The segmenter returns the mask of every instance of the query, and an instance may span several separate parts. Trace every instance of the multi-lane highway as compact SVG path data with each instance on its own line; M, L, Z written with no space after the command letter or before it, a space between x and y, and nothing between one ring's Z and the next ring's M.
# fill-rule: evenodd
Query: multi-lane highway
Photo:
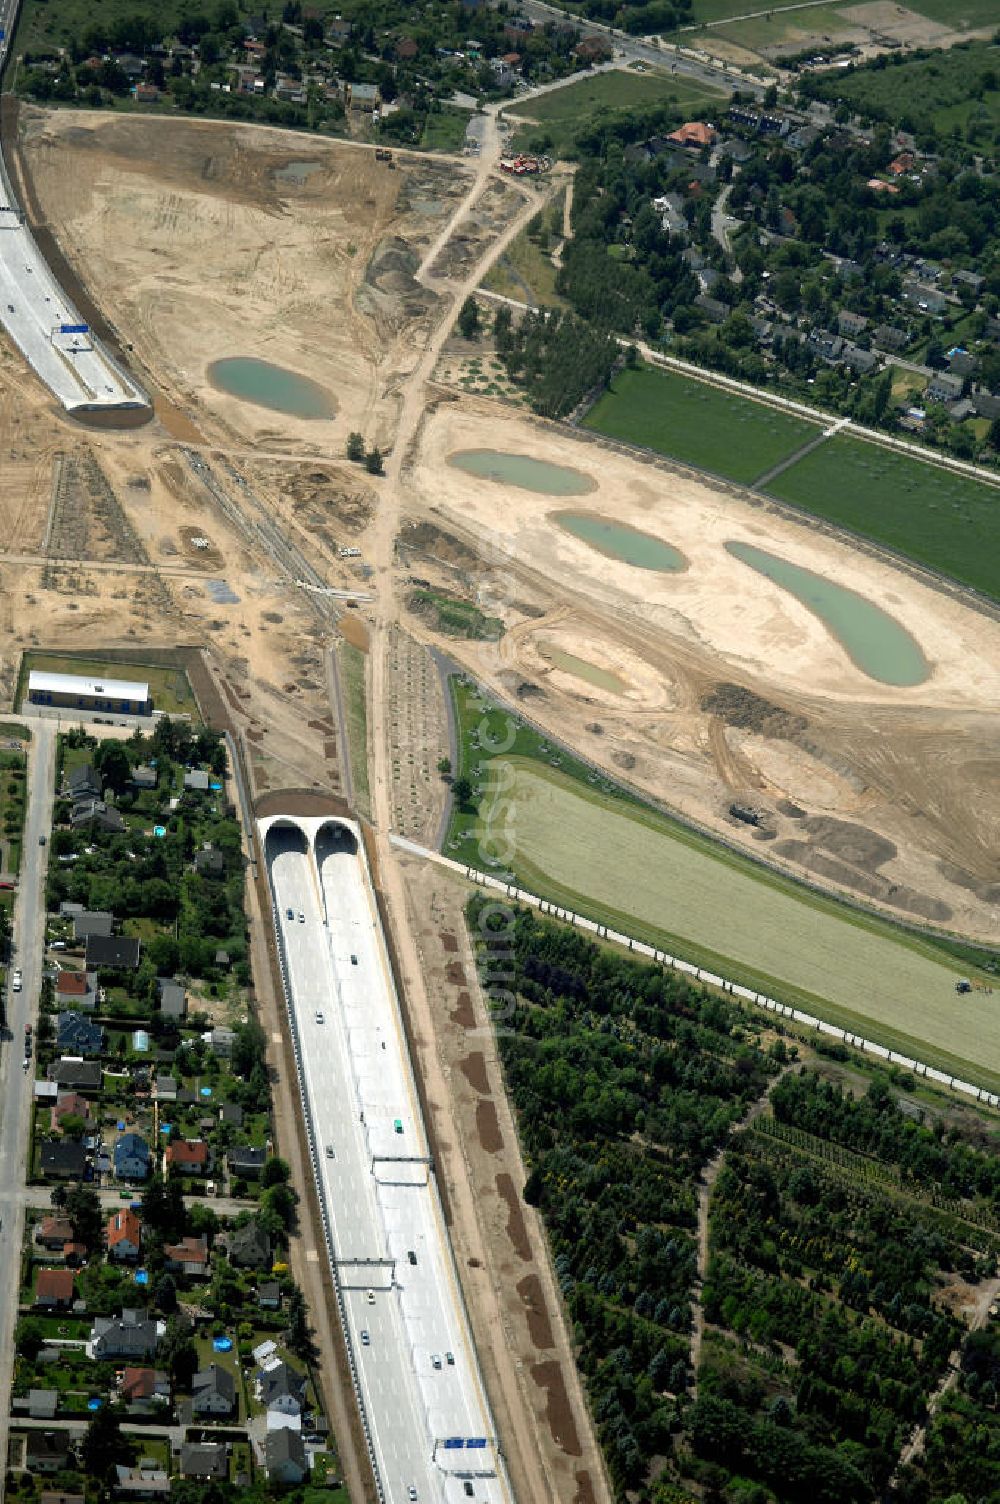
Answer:
M67 410L148 407L148 398L95 338L54 277L28 229L13 192L0 139L0 323L37 374ZM0 82L3 81L21 0L0 0Z
M350 823L277 818L261 822L307 1116L314 1142L314 1165L375 1469L386 1500L477 1500L508 1504L510 1497L458 1287L426 1143L383 938L363 856Z
M14 1327L17 1315L24 1208L21 1192L24 1185L34 1070L23 1070L25 1024L36 1021L41 981L45 917L44 891L47 849L38 842L50 832L54 794L55 725L41 721L33 726L28 761L28 797L19 888L14 915L12 949L5 1001L6 1025L0 1051L0 1461L7 1456L9 1399L14 1355ZM22 990L13 992L9 979L16 967L22 972ZM0 1466L0 1502L3 1496L4 1472Z

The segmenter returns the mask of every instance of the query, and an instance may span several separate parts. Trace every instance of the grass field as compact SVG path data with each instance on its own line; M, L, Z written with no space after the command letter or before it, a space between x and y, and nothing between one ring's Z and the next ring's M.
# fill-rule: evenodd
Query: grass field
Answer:
M451 683L459 746L458 773L469 777L478 791L471 807L454 811L444 845L445 853L500 877L508 873L532 891L710 969L994 1090L1000 1085L1000 992L960 1000L953 989L958 974L989 977L937 944L797 884L653 810L499 706L488 705L455 678Z
M365 813L370 809L367 739L366 657L359 648L342 641L338 646L345 714L349 744L351 777L356 803Z
M780 9L742 21L702 15L703 6L696 10L699 19L718 20L722 23L695 33L691 39L693 44L711 46L712 39L724 40L752 51L785 47L790 53L800 46L805 36L829 36L834 44L839 36L847 35L851 24L843 15L844 3L820 3L805 9L796 9L783 13ZM757 5L726 4L725 9L727 16L741 16L762 8Z
M644 108L659 106L673 106L678 112L686 113L719 103L723 97L720 91L690 80L659 73L614 70L589 77L535 98L505 107L504 114L512 120L522 119L534 123L518 134L514 145L524 144L541 129L549 136L553 155L565 155L572 149L576 132L594 123L602 117L619 113L632 114Z
M24 752L9 750L0 753L0 832L6 851L6 860L2 863L3 869L11 877L19 872L22 850L22 842L27 795L26 760Z
M555 291L557 269L541 244L530 235L527 226L511 243L504 254L491 268L483 282L483 287L505 296L520 300L530 297L535 303L548 307L566 307L565 300Z
M621 372L585 417L584 426L626 442L638 444L741 483L750 483L819 434L815 424L684 376L645 366Z
M91 654L59 654L40 651L30 651L23 653L15 698L15 709L21 709L22 696L26 693L28 673L32 669L50 672L120 679L137 679L148 683L154 709L172 715L186 715L197 725L201 723L196 700L184 669L144 663L138 653L135 659L106 660Z
M995 0L907 0L907 8L927 18L955 28L982 27L1000 24L1000 14Z
M425 149L453 152L461 151L470 119L470 112L452 107L445 107L427 115L420 145Z
M997 85L1000 50L989 42L963 43L948 51L937 51L925 59L914 59L881 69L863 68L824 80L819 89L820 97L846 101L853 109L916 132L923 130L947 131L956 125L964 129L973 116L996 127L1000 122L1000 89ZM992 86L984 87L984 79L992 79ZM1000 22L1000 15L994 7L994 19Z
M1000 567L998 563L998 519L1000 515L1000 489L951 473L933 465L854 438L838 435L776 477L767 489L778 498L861 533L994 598L1000 598Z

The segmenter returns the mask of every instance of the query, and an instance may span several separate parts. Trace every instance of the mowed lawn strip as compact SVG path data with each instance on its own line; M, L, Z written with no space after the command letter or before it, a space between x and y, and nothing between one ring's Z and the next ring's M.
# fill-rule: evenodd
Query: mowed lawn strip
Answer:
M960 998L954 990L959 967L920 944L831 910L830 906L782 889L676 836L667 822L575 785L555 770L517 761L503 816L503 830L514 851L512 867L526 885L603 922L607 919L666 948L788 1001L800 1003L821 1015L970 1079L993 1085L1000 1079L1000 1009L992 996L979 993Z
M514 146L524 146L533 134L543 129L551 138L551 151L556 157L572 150L577 133L601 118L618 113L630 114L647 107L672 106L680 113L692 113L707 105L717 105L723 97L719 90L692 80L669 76L664 73L611 70L581 80L505 107L503 115L525 126L514 141Z
M819 435L820 425L681 375L642 366L622 371L586 415L583 426L617 439L650 448L665 456L702 468L737 482L748 484Z
M916 561L1000 600L1000 566L997 547L1000 534L1000 488L950 472L932 464L850 436L837 435L773 479L766 489L776 497L883 544Z

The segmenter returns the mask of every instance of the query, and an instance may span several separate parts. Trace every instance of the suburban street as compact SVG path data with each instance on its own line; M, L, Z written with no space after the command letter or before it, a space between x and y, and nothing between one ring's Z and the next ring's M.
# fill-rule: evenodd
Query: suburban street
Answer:
M12 1378L24 1205L25 1158L34 1070L23 1070L23 1046L25 1023L36 1021L42 972L45 917L44 889L48 847L39 846L39 837L49 838L54 796L55 724L40 720L33 724L27 759L28 793L20 882L15 908L9 976L20 966L24 985L18 994L8 989L6 1000L7 1024L0 1047L0 1324L0 1456L7 1456L9 1399ZM0 1497L2 1501L4 1473L0 1469Z

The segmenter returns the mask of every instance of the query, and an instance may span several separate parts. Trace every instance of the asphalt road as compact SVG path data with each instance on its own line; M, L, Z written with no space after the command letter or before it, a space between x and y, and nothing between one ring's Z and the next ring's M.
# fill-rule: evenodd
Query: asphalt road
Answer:
M316 1172L346 1306L348 1332L380 1474L389 1501L406 1501L412 1487L420 1500L448 1501L466 1497L458 1472L490 1471L493 1465L492 1430L450 1264L450 1253L427 1167L427 1150L390 982L380 929L356 855L331 843L317 866L294 833L278 829L269 840L269 864L299 1040L302 1074L316 1140ZM509 1497L499 1477L474 1478L474 1498L501 1504ZM444 1438L488 1438L483 1449L443 1448Z
M22 969L23 985L19 993L8 990L6 1001L7 1024L0 1049L0 1501L3 1495L9 1409L24 1210L22 1196L29 1129L33 1071L23 1069L24 1024L36 1021L42 972L45 917L44 894L47 848L39 846L39 837L50 833L53 806L56 725L39 721L33 725L28 754L28 796L20 880L15 909L10 974L16 966Z

